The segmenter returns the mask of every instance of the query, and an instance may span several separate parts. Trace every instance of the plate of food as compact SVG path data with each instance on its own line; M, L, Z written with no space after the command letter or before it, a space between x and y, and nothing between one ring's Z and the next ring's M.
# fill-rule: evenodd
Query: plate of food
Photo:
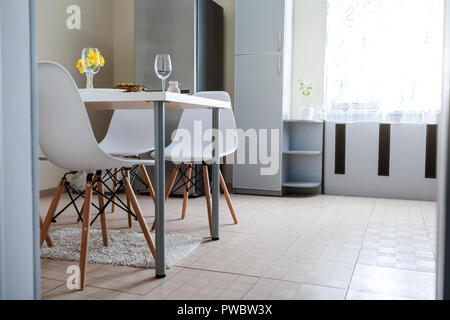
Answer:
M147 87L143 85L134 83L118 83L114 88L114 90L123 90L123 92L145 92L147 91Z

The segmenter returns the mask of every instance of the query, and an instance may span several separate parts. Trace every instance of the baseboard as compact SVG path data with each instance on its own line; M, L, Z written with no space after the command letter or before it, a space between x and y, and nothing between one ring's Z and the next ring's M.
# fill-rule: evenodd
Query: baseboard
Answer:
M281 190L279 191L264 190L250 189L237 188L233 188L233 193L238 194L250 195L263 196L269 196L280 197L283 195Z
M48 189L40 190L40 197L45 197L54 195L56 191L56 188L50 188L52 189Z

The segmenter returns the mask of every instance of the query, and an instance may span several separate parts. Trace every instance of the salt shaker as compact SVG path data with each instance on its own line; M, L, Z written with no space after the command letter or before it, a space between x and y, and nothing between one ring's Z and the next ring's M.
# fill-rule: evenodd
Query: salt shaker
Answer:
M181 91L179 87L179 82L177 81L170 81L169 84L169 86L167 90L168 92L177 93L181 93Z

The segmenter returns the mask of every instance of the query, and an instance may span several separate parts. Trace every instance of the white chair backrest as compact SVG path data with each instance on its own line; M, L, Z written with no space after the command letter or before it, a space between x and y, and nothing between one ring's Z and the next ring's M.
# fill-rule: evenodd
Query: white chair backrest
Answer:
M67 70L59 64L52 62L38 62L38 89L39 111L39 142L41 149L50 162L62 168L74 171L89 171L101 169L103 165L108 165L108 156L101 151L93 133L87 112L75 82Z
M102 147L105 147L105 150L119 150L119 154L124 155L138 155L153 150L155 146L154 135L154 110L116 110L113 116L106 136L102 143Z
M223 138L220 153L223 155L228 155L233 153L237 150L238 144L236 125L234 115L232 109L222 109L220 112L220 129ZM201 137L194 136L194 130L195 122L202 122L202 129L203 133L212 128L212 111L209 109L188 109L184 110L179 123L178 129L183 129L188 131L191 133L192 139L201 139ZM224 101L231 102L230 96L227 92L219 91L210 91L208 92L199 92L193 95L200 97ZM206 146L211 143L208 141L203 141L201 145Z

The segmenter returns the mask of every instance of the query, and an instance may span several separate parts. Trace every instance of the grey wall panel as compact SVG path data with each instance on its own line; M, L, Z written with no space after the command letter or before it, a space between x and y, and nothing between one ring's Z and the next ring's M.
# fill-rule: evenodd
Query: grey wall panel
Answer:
M3 156L4 149L3 144L3 131L0 127L0 300L5 296L5 292L4 277L5 279L4 263L1 261L5 261L5 251L4 244L5 242L3 230L5 228L3 215L4 209L4 194L2 191L5 186L5 181L3 171L4 171ZM0 124L4 123L3 122L3 110L2 85L2 62L3 64L2 55L2 25L0 22ZM2 6L0 3L0 18L2 15Z
M161 90L161 81L156 75L154 69L154 62L155 56L159 53L166 53L171 55L173 66L173 71L170 79L180 81L183 89L187 89L194 90L194 52L195 0L173 0L169 1L161 0L135 0L135 73L136 81L146 84L151 89Z
M39 298L39 281L36 277L39 260L37 260L36 243L39 230L35 223L38 217L33 200L36 190L33 180L34 174L33 144L34 140L33 133L33 97L32 64L34 60L31 56L33 52L30 32L31 26L30 1L2 0L0 3L1 79L0 126L2 141L0 152L0 191L1 195L0 214L0 278L0 299L30 299ZM20 63L11 63L11 61L20 61Z
M179 81L181 89L187 89L193 92L195 87L195 5L195 0L173 0L169 1L161 0L135 0L135 81L147 85L150 90L161 90L161 80L156 76L154 68L155 56L160 53L166 53L171 55L173 70L169 80ZM177 129L182 112L178 110L166 110L166 144L170 144L172 132Z
M196 68L198 73L196 79L196 91L224 91L224 9L212 0L197 0L197 45L196 49L197 55L197 59Z
M39 214L40 204L39 206L40 198L39 167L38 159L39 153L38 139L39 135L38 124L38 91L37 58L37 21L36 0L30 0L30 27L30 53L31 71L30 73L31 81L31 152L32 180L31 185L32 191L33 219L34 259L34 299L41 299L41 294L40 275L41 271L40 250L40 218Z
M359 123L347 124L346 169L346 175L338 175L334 174L335 162L335 123L326 122L325 178L325 190L326 194L350 196L360 196L423 200L435 200L437 191L436 180L424 178L426 139L426 125L400 124L391 124L391 136L390 143L391 147L390 164L390 177L378 176L379 146L379 124L373 123Z

